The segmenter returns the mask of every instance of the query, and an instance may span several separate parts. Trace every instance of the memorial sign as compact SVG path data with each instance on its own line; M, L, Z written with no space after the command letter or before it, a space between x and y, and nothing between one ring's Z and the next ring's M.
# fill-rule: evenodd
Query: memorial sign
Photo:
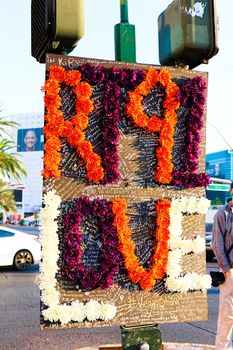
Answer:
M210 277L206 274L205 257L205 216L209 203L205 197L205 187L210 183L205 171L205 126L207 73L179 69L55 55L47 55L45 93L44 193L41 278L41 327L92 327L122 325L133 325L201 320L207 319L207 289L211 284Z

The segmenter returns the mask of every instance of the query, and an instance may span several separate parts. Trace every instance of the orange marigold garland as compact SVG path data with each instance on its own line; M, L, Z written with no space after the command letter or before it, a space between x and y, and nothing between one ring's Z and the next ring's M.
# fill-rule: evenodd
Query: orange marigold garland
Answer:
M173 135L177 121L177 116L175 111L179 108L180 103L176 96L179 91L179 87L171 80L171 77L168 71L163 69L159 71L152 68L149 68L142 83L137 86L134 91L129 92L129 101L126 105L126 113L134 122L137 127L142 127L147 133L160 132L160 146L156 149L157 164L154 176L156 181L163 184L170 183L172 179L173 164L172 161L172 150L174 143ZM145 96L148 95L152 87L156 87L158 83L165 89L166 96L163 102L164 114L164 119L161 119L154 115L150 117L146 115L143 111L142 101Z
M46 124L44 128L44 132L46 140L45 144L44 167L43 176L57 178L61 175L61 171L58 169L61 159L61 143L60 138L64 137L70 145L74 147L85 162L87 173L86 177L91 181L97 183L104 178L104 171L101 164L101 158L94 151L91 143L85 139L85 134L84 132L88 125L88 115L93 109L93 103L91 99L92 89L89 83L81 82L81 75L79 71L75 70L66 71L62 66L51 66L49 72L49 77L42 90L46 93L44 97L46 111L45 118ZM70 121L65 121L63 117L63 113L61 109L62 102L59 93L61 88L59 84L64 83L72 87L76 97L75 110L75 114Z
M128 227L129 220L126 214L127 205L127 201L123 199L117 199L112 201L112 210L115 215L114 224L117 230L119 242L118 248L124 257L125 263L125 267L128 272L128 274L133 283L139 283L142 289L151 290L154 286L157 280L162 279L165 273L168 258L169 246L168 246L170 218L169 214L170 206L170 200L159 200L156 204L157 215L156 224L156 229L155 242L157 243L154 249L154 253L151 260L151 266L147 272L140 264L135 252L136 250L135 244L132 239L132 232L129 226Z

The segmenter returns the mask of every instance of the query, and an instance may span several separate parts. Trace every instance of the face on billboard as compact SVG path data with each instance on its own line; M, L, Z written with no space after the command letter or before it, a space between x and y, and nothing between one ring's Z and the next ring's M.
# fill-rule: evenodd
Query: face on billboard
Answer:
M38 151L44 150L43 149L43 132L42 128L33 128L29 129L19 129L18 131L17 150L19 152Z

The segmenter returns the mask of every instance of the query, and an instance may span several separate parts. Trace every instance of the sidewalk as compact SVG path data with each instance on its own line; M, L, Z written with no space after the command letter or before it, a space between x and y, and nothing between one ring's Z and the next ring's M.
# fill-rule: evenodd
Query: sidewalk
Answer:
M164 350L214 350L215 347L212 345L193 344L189 344L171 343L164 343Z
M195 344L191 344L171 343L163 343L163 348L162 346L161 350L214 350L215 347L212 345ZM119 350L123 349L120 344L116 344L113 348L111 345L106 345L108 344L98 347L88 347L76 349L74 350Z

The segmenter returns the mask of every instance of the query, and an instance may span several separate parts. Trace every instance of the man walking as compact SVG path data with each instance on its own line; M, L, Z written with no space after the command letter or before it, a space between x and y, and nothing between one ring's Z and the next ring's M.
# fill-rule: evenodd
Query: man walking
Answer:
M220 295L219 310L216 343L216 350L222 350L229 349L233 350L233 251L232 247L233 241L233 202L231 201L216 212L214 219L212 237L212 247L218 262L221 271L223 271L225 275L225 282L220 287ZM231 193L233 197L233 181L231 184Z

